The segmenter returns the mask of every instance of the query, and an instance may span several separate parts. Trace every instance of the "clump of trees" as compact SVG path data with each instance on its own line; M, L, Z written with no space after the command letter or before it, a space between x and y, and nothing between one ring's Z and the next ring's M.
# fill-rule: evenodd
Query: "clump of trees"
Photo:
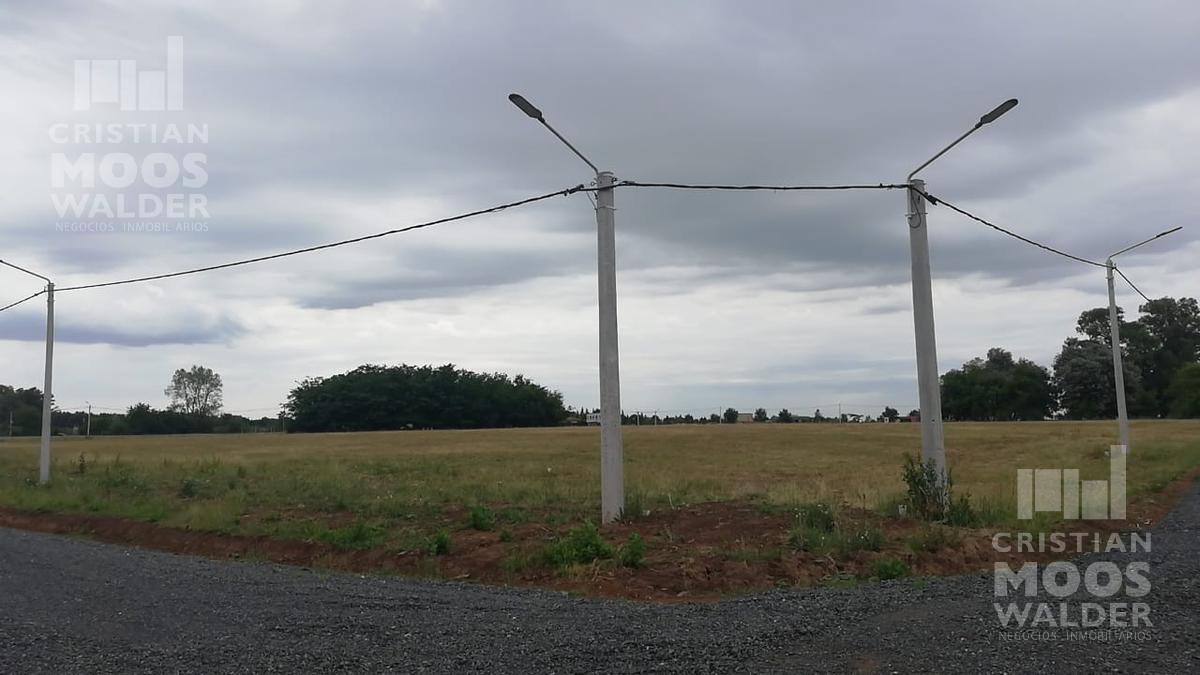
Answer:
M1067 338L1053 364L1053 372L1026 359L1014 360L1011 353L1001 348L990 349L986 357L974 359L942 376L943 417L959 420L1024 420L1062 417L1069 419L1107 419L1116 416L1116 400L1112 361L1110 326L1108 308L1094 308L1081 313L1076 324L1077 335ZM1129 323L1118 309L1127 404L1131 416L1154 417L1200 417L1200 308L1194 298L1159 298L1140 306L1141 317Z
M25 436L40 434L42 398L42 391L38 388L16 388L5 385L0 385L0 429L3 429L3 435Z
M1139 306L1141 316L1135 321L1125 322L1123 310L1118 309L1126 395L1130 415L1147 417L1192 416L1199 414L1187 401L1200 395L1193 373L1200 358L1200 307L1194 298L1159 298ZM1112 363L1110 322L1107 308L1095 308L1081 313L1076 328L1079 337L1068 338L1054 363L1055 379L1061 393L1060 403L1064 417L1072 419L1110 418L1116 415L1116 402Z
M942 378L942 402L943 416L948 419L989 421L1004 420L1041 420L1051 415L1057 409L1057 398L1050 371L1027 359L1015 360L1011 353L1001 348L988 349L986 357L973 359L958 369L948 371Z
M338 375L305 379L291 391L284 409L291 421L289 431L308 432L387 430L411 428L487 428L549 426L561 424L568 417L561 394L531 381L521 375L513 377L500 373L476 373L448 364L440 367L401 365L397 366L365 365Z

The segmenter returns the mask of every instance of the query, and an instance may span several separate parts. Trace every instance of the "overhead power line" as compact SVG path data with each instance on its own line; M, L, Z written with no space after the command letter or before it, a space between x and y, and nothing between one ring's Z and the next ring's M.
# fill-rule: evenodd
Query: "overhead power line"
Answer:
M45 290L41 290L29 296L15 302L9 304L0 308L0 312L13 308L23 303L33 299L45 293Z
M1006 235L1017 239L1023 242L1069 259L1086 264L1103 268L1107 266L1103 263L1076 256L1058 249L1028 238L993 223L944 200L933 196L923 191L919 192L933 205L943 205L956 212Z
M263 256L215 265L180 271L107 282L64 287L57 289L58 293L152 281L241 266L328 249L380 238L505 210L549 199L558 196L566 196L585 189L583 185L573 187L466 213L367 235L309 247Z
M1147 296L1118 268L1114 266L1114 270L1120 275L1129 286L1148 302L1152 300Z
M676 189L697 190L748 191L829 191L875 189L900 189L909 187L905 184L852 184L830 185L732 185L710 184L695 184L656 182L644 182L628 180L621 180L616 183L616 187L662 188ZM597 188L589 188L591 192Z

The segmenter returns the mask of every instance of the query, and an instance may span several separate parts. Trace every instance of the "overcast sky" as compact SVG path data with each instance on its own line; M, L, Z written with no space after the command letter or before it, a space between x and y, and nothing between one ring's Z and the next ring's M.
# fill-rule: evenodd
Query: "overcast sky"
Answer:
M0 10L0 257L52 276L60 287L185 269L389 229L590 181L588 168L505 98L523 92L581 150L620 178L647 181L738 183L896 182L1006 98L1022 103L923 172L930 192L1033 238L1094 259L1174 225L1187 229L1124 259L1123 269L1151 297L1200 294L1200 151L1200 7L1193 2L1104 3L526 2L234 3L8 1ZM521 373L562 392L568 405L597 405L594 213L586 195L577 194L494 215L261 265L158 282L58 294L55 399L63 408L162 405L171 371L199 362L223 375L228 410L274 415L296 381L369 363L454 364L475 370ZM917 407L905 197L901 191L747 194L623 189L616 194L622 399L626 410L712 412L724 407L863 412ZM936 206L929 217L940 367L943 372L997 345L1049 366L1081 310L1106 304L1104 271L1046 254ZM114 231L66 231L52 199L52 155L204 153L205 184L162 191L196 193L208 201L203 231L125 232L119 217ZM100 100L76 109L76 61L136 60L138 73L167 69L167 36L183 37L182 110L130 111ZM0 383L41 387L44 307L40 300L0 314ZM131 125L207 125L207 143L60 143L53 136L77 124ZM0 306L38 290L38 280L0 269ZM1138 296L1120 287L1119 302L1132 312Z

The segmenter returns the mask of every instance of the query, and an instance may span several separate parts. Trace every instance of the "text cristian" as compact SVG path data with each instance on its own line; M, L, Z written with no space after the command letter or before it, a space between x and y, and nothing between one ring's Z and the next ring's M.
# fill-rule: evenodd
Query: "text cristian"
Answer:
M994 550L1001 553L1017 552L1022 553L1071 553L1075 554L1120 552L1125 553L1150 552L1151 548L1151 533L1126 533L1127 540L1119 533L1102 534L1093 532L1043 532L1037 533L1025 532L1011 533L1002 532L992 535L992 545Z
M209 140L209 129L207 124L201 124L113 123L97 124L79 123L56 123L49 126L49 135L51 142L58 144L75 144L80 145L103 144L207 144Z

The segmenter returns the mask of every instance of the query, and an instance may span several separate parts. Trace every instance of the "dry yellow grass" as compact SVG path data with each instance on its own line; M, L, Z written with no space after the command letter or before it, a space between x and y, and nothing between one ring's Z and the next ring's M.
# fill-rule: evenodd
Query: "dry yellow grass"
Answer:
M240 531L242 514L353 512L380 519L410 517L426 510L480 503L562 513L564 519L591 513L598 505L598 430L591 428L325 434L55 438L55 481L48 489L29 485L36 472L36 438L0 442L0 504L22 508L110 513L208 529ZM901 494L901 454L919 450L918 425L761 425L625 427L627 491L646 506L746 498L781 504L820 500L872 507ZM1080 468L1084 478L1107 478L1105 451L1115 435L1114 423L1049 422L1045 423L948 423L945 437L957 491L970 493L977 501L1013 502L1016 468ZM1134 450L1130 461L1129 494L1159 489L1168 481L1200 463L1200 421L1143 421L1133 424Z

